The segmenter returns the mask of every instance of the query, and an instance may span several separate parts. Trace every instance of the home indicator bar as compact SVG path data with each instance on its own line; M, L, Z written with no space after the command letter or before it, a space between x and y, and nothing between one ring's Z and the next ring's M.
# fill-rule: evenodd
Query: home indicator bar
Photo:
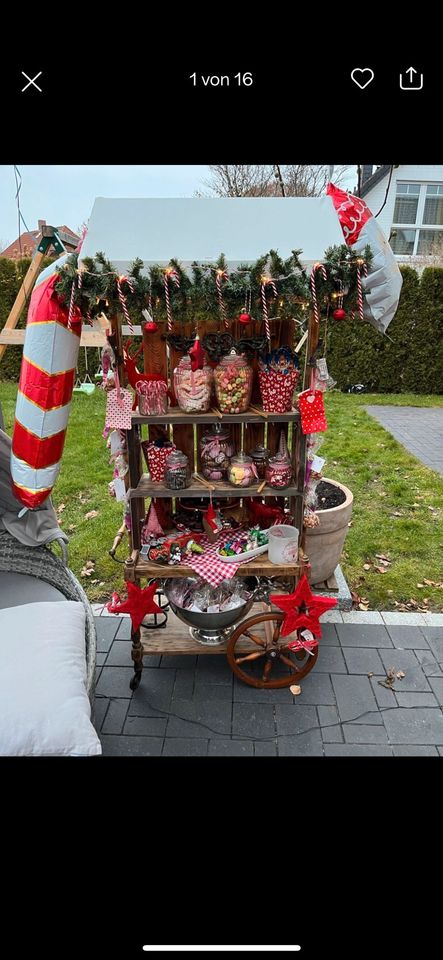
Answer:
M267 945L263 946L257 945L186 945L182 946L174 945L144 945L143 950L149 952L208 952L286 952L301 951L301 945Z

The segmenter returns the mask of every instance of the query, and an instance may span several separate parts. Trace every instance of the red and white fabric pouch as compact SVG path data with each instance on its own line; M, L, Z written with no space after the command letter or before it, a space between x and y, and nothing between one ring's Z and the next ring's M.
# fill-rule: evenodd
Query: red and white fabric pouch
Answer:
M324 396L322 391L317 389L308 389L299 394L298 399L298 405L300 413L302 433L306 435L312 433L323 432L327 430L327 423L325 415L324 402Z

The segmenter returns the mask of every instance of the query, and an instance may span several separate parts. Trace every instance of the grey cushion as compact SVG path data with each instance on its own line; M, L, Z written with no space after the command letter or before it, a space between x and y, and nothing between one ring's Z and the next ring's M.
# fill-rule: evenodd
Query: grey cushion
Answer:
M38 578L26 574L0 572L0 609L3 609L30 603L44 601L65 601L66 597L52 585Z

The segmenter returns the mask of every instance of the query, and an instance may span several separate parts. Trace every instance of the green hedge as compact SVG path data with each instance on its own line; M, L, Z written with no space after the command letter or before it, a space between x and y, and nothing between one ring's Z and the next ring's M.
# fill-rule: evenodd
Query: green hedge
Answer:
M360 382L373 392L392 393L443 393L443 268L426 267L420 278L414 268L401 267L403 285L398 310L388 329L389 339L379 334L367 323L362 324L358 319L335 322L331 319L329 323L327 354L328 366L340 389ZM6 320L30 261L26 259L19 261L0 259L0 329ZM21 347L8 347L0 364L0 379L18 381L22 352ZM88 360L91 376L99 369L99 350L88 349ZM85 353L82 348L79 357L79 373L82 378L85 370ZM24 327L26 316L25 310L18 326ZM43 267L51 261L45 260Z

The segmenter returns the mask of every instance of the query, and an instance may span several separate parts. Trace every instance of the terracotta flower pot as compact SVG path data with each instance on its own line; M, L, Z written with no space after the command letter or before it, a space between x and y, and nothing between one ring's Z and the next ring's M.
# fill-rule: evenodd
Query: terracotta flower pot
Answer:
M337 487L343 491L346 498L344 502L338 506L329 509L316 511L320 522L318 526L306 529L305 550L311 564L311 571L310 580L313 585L324 581L332 575L339 562L352 513L353 494L346 486L327 478L323 478L325 482Z

